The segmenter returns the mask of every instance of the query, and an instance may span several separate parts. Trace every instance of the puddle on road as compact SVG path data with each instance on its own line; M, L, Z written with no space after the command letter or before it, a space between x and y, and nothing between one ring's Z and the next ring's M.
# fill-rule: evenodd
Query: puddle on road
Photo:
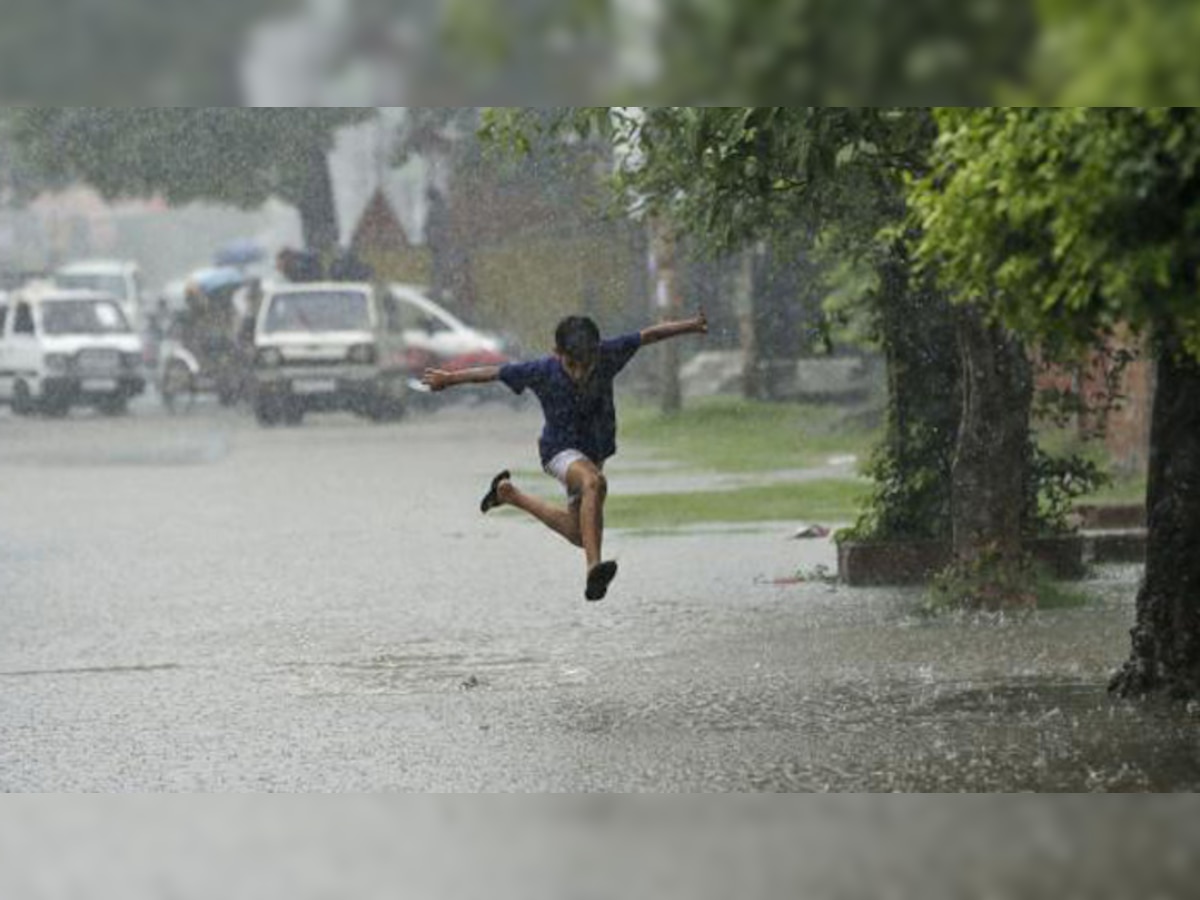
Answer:
M803 686L781 682L773 689L732 690L700 686L638 708L614 699L576 698L562 709L575 731L590 738L619 734L655 740L664 735L681 748L712 737L738 749L716 777L713 790L787 792L894 792L917 793L968 792L1193 792L1200 788L1200 716L1179 706L1129 703L1109 698L1104 684L1029 678L990 684L850 683Z
M295 661L282 664L281 669L296 676L300 682L299 692L309 696L339 696L373 694L443 693L452 690L469 690L502 687L506 690L536 690L585 682L589 676L585 669L559 662L549 657L520 651L472 652L431 649L427 652L385 653L361 659L322 661Z

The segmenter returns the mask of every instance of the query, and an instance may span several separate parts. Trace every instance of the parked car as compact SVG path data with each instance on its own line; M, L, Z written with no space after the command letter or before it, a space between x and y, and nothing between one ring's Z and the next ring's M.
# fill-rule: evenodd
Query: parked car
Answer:
M282 284L268 289L261 303L255 325L254 346L253 403L256 417L262 425L298 424L309 411L350 410L376 421L396 419L405 411L410 374L406 362L402 323L396 298L364 282L317 282L300 284Z
M27 286L9 295L0 338L0 401L9 402L14 413L21 415L41 411L54 415L65 415L73 405L92 405L105 414L115 415L124 412L130 399L145 389L141 340L131 327L118 300L105 292L64 289L52 283L42 282Z
M497 335L471 327L430 298L418 286L393 282L389 288L399 307L405 341L413 369L421 369L430 365L442 366L460 359L472 359L474 364L507 361L504 340Z
M109 294L119 302L128 321L136 328L141 328L141 320L144 313L142 296L143 290L140 268L136 262L124 260L97 259L76 262L65 265L56 270L53 277L56 284L64 289L97 291Z
M465 323L429 297L416 285L394 283L388 286L403 322L402 329L409 369L415 374L409 386L423 407L435 407L445 403L472 400L506 399L514 405L520 405L523 399L507 392L500 393L486 387L470 386L451 392L434 394L419 381L419 375L426 367L436 367L452 371L471 367L503 364L511 360L506 341L498 335L477 329Z

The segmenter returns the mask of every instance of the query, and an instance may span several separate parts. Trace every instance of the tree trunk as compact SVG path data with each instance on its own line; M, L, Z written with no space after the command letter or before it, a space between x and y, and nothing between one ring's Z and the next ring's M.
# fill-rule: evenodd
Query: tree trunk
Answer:
M1123 697L1159 693L1178 698L1200 698L1200 362L1185 355L1176 337L1160 341L1151 426L1147 500L1147 553L1143 580L1137 596L1136 624L1132 631L1132 656L1113 678L1109 688Z
M952 472L952 532L955 561L961 566L996 563L1001 566L1020 564L1022 557L1022 530L1029 462L1028 433L1033 390L1030 366L1021 342L999 326L986 324L978 310L968 307L959 311L958 330L963 382L962 418ZM1002 604L1011 598L992 598Z
M869 465L875 483L874 494L863 522L867 536L877 539L912 539L949 540L951 533L951 479L954 454L962 415L961 359L956 323L959 312L931 282L912 273L905 242L897 240L877 266L878 287L873 300L875 326L885 358L887 378L887 410L885 439Z
M295 203L300 216L303 241L306 248L327 260L339 246L339 229L330 166L327 153L315 143L303 151L303 173Z
M800 303L802 259L790 258L781 259L778 249L769 243L764 253L758 257L752 297L752 325L755 334L757 399L780 400L795 392L796 385L796 365L800 343L797 327Z
M922 372L919 364L915 366L908 350L911 344L906 330L912 323L908 300L910 287L908 260L897 250L886 257L877 267L879 283L879 327L882 337L882 346L886 367L888 410L888 440L897 458L904 458L909 429L909 402L919 402L918 385L910 376L915 372Z
M425 240L430 259L429 291L433 299L444 303L450 290L450 225L448 204L439 189L432 187L427 190L427 211L425 221Z
M754 319L755 261L755 250L747 250L742 253L734 277L733 294L738 324L739 344L742 354L742 395L749 400L755 400L761 397L759 358L759 351Z
M661 319L668 320L678 318L682 304L678 288L676 239L670 225L660 221L651 222L651 237L656 276L655 293L655 304ZM678 412L682 407L682 391L679 374L680 362L679 341L668 341L661 344L662 376L660 388L660 403L662 412L670 414Z

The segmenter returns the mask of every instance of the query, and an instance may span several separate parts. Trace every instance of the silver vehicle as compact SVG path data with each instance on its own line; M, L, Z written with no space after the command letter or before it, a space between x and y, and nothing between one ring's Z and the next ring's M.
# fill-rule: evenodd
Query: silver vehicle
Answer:
M142 314L142 278L139 266L135 261L98 259L74 262L59 268L54 274L54 282L63 289L96 291L109 294L117 300L130 324L136 328L140 327Z
M410 356L421 356L423 365L442 365L457 359L477 359L477 365L506 360L504 341L498 336L478 329L466 324L439 304L428 297L421 287L409 284L393 283L388 286L391 294L400 305L400 313L405 324L404 335Z
M366 283L330 282L280 285L268 291L259 309L254 336L253 403L256 417L261 424L299 423L307 412L349 410L379 422L399 418L405 410L408 388L403 326L394 298Z
M0 317L0 401L7 401L15 414L39 412L64 416L74 405L90 405L109 415L125 412L129 399L145 390L142 343L129 324L117 299L107 293L65 289L46 283L29 285L7 297L7 312Z

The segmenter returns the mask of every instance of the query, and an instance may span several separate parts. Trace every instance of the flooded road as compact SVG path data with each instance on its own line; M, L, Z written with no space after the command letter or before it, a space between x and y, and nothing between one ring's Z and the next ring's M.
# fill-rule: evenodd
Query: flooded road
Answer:
M486 407L452 409L381 427L340 416L312 417L300 428L262 430L238 413L205 407L172 419L148 404L124 419L21 420L0 411L0 789L9 792L281 791L286 792L1094 792L1193 791L1200 787L1200 711L1114 703L1104 692L1105 680L1127 652L1136 570L1107 568L1089 582L1090 605L1017 618L921 618L913 592L853 590L790 577L835 565L827 540L790 540L791 523L649 535L611 531L606 544L622 571L604 603L586 604L579 552L514 514L479 516L478 497L497 468L534 469L535 412ZM613 461L611 490L642 490L630 453Z

